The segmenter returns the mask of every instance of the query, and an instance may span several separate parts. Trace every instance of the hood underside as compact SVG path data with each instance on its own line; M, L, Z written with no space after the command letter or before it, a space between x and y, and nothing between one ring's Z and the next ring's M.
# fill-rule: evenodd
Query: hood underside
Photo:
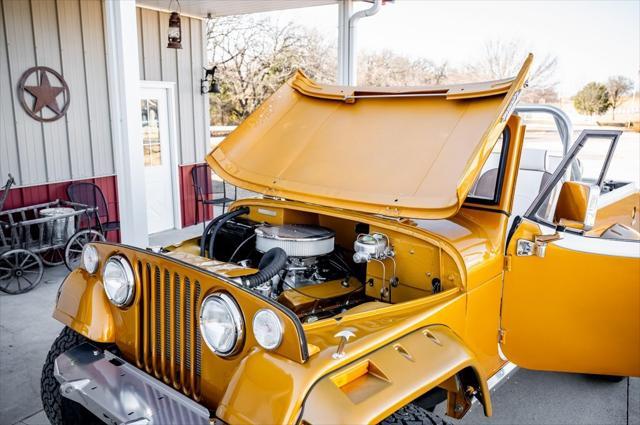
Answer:
M206 157L208 164L222 178L237 186L270 196L388 216L420 218L445 218L454 215L459 209L513 110L525 81L532 59L530 54L515 78L484 83L447 86L384 88L353 87L318 85L299 71L268 99Z

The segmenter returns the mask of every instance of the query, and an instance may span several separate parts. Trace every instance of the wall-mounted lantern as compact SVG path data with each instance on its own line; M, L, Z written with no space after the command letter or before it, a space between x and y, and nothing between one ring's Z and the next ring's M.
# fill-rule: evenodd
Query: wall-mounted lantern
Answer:
M220 88L218 83L215 77L215 72L217 68L215 65L211 68L204 68L205 72L204 78L201 81L201 94L213 93L216 94L220 93Z
M168 41L167 48L182 49L181 40L182 36L181 25L181 19L179 11L172 11L169 18L168 31ZM179 9L180 6L179 1L176 0ZM171 8L171 3L173 3L173 0L170 3L169 8Z

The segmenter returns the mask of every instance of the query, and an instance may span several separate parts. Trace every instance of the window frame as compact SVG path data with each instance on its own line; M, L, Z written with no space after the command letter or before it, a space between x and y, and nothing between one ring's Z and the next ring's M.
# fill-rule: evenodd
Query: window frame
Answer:
M544 187L525 212L524 217L537 223L552 227L557 229L558 226L539 217L535 214L545 201L562 178L566 173L569 166L574 163L574 160L589 139L610 139L610 145L606 156L596 185L602 189L605 177L622 131L616 130L587 130L582 131L575 143L574 142L569 151L564 157Z
M473 204L485 206L496 206L500 204L504 183L504 178L506 173L507 161L509 155L509 151L511 147L511 129L506 125L502 132L502 150L498 166L498 173L496 177L496 185L493 198L491 199L474 197L470 195L467 195L464 204ZM476 180L480 178L482 174L479 174Z

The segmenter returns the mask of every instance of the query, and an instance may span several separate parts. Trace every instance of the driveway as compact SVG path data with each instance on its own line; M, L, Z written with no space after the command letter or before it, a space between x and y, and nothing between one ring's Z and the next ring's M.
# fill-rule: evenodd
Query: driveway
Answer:
M503 384L497 388L492 396L494 414L492 418L485 418L480 407L477 403L462 421L451 421L463 424L640 424L640 379L634 378L617 383L609 383L588 376L518 370ZM39 393L41 368L50 346L62 327L51 315L58 286L67 273L66 267L47 268L42 284L31 292L15 296L0 294L0 385L0 425L24 424L33 425L47 424L41 405ZM443 412L445 407L440 405L436 411Z

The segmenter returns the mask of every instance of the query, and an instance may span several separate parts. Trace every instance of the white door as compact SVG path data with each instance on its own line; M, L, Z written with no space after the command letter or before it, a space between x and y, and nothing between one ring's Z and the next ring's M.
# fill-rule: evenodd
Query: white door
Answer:
M166 89L142 87L141 92L142 138L145 174L148 232L153 233L174 228L174 193L173 189L171 147L169 108Z

